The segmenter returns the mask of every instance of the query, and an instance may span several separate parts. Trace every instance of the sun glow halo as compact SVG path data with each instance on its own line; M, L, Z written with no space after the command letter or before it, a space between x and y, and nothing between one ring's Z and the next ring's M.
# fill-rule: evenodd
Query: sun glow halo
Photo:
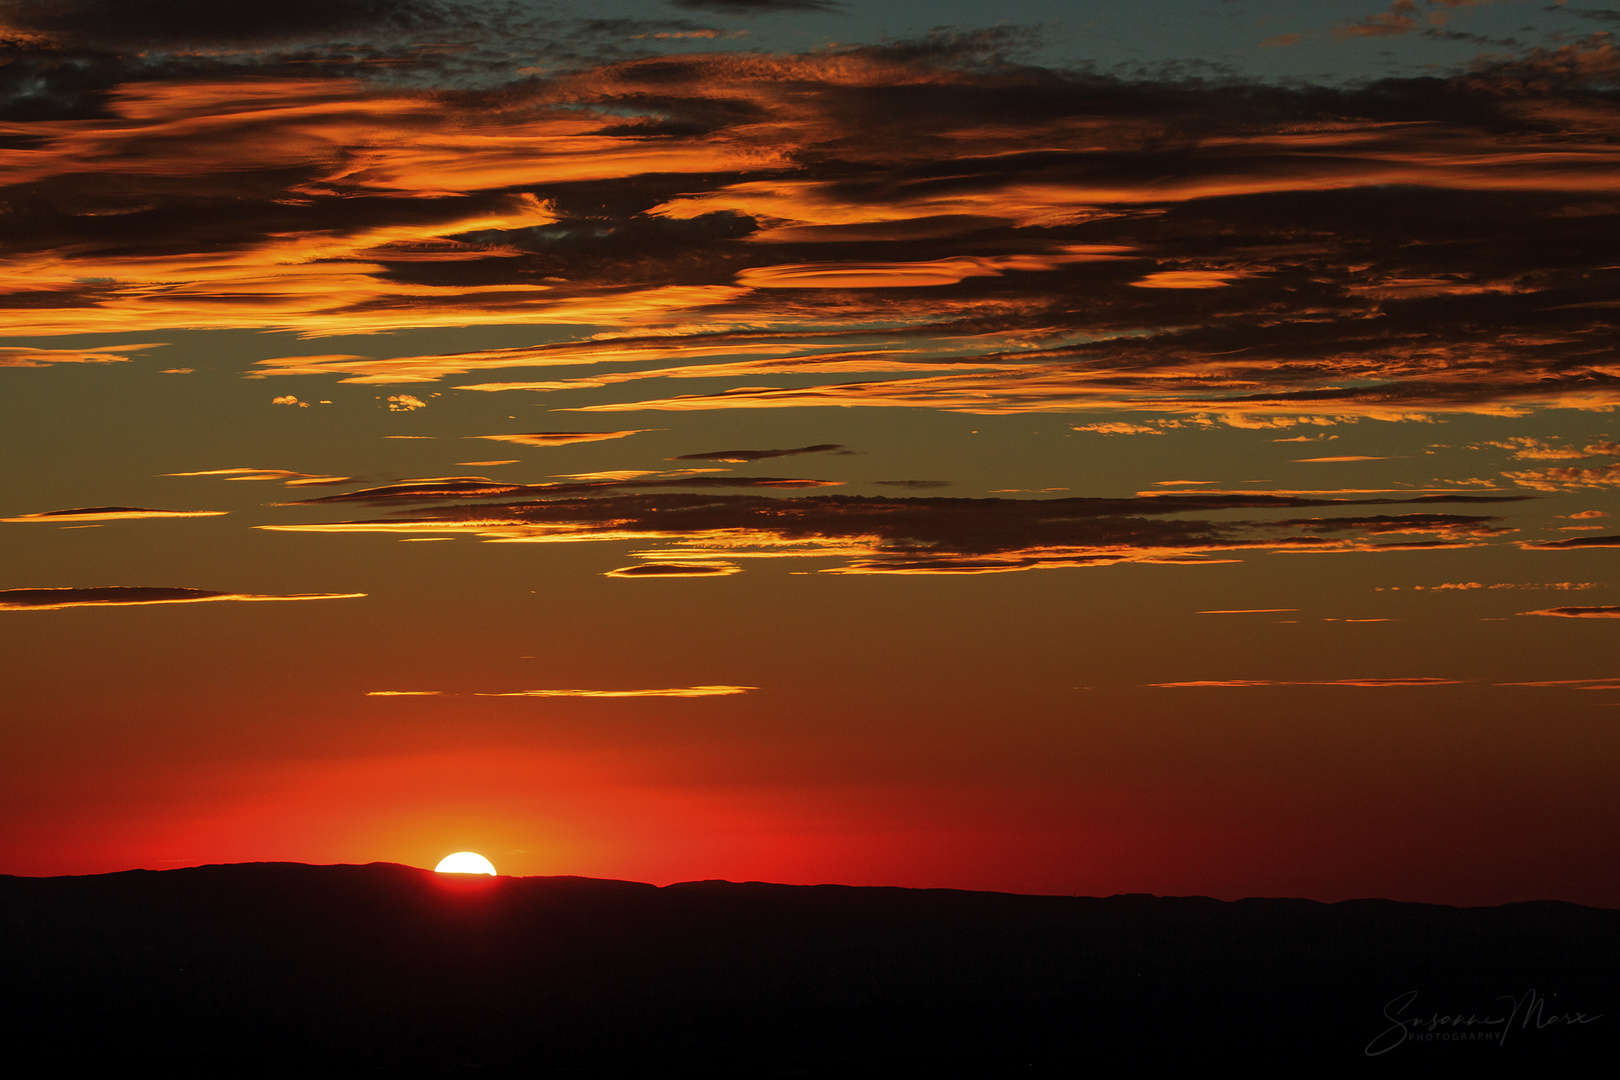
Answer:
M496 875L496 870L486 858L473 852L458 852L447 856L439 862L435 868L436 873L480 874Z

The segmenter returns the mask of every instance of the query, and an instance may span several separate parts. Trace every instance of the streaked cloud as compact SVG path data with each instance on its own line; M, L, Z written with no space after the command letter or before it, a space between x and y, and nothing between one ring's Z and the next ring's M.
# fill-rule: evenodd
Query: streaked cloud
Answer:
M784 449L729 450L703 452L681 455L668 460L681 461L694 460L736 463L745 463L760 460L817 453L844 452L846 448L840 444L815 444L803 447Z
M1533 541L1521 542L1520 547L1531 550L1570 550L1575 549L1620 547L1620 535L1609 535L1607 536L1585 536L1553 541Z
M641 697L688 698L737 695L758 689L758 687L734 685L703 685L680 688L629 690L543 689L496 693L480 693L473 696L488 697L571 697L594 698L634 698Z
M573 497L593 495L627 489L668 488L711 488L797 489L842 486L842 482L802 478L693 475L684 472L673 474L650 474L654 479L596 480L562 483L522 484L501 482L482 477L450 477L417 479L298 501L300 505L320 505L352 502L421 504L438 501L484 499L506 496Z
M972 499L829 496L770 497L744 494L608 493L621 487L784 486L825 483L767 478L695 477L662 481L568 485L499 485L480 480L385 487L308 500L302 505L335 505L347 502L406 503L493 498L505 492L544 495L536 501L407 509L374 521L258 526L281 531L455 534L462 531L492 542L641 541L657 545L637 554L654 562L730 561L739 558L837 558L829 573L973 574L1132 562L1203 563L1215 555L1246 550L1344 552L1439 550L1478 544L1498 529L1487 516L1422 513L1370 517L1225 520L1185 516L1235 510L1272 512L1321 507L1499 503L1517 501L1518 496L1428 496L1352 499L1245 494L1159 493L1134 498ZM1386 541L1382 535L1429 534L1435 539Z
M1509 686L1547 688L1551 687L1590 690L1611 690L1620 689L1620 678L1606 678L1605 679L1551 680L1495 683L1496 686Z
M1498 583L1486 584L1474 581L1441 583L1432 585L1416 585L1406 587L1413 591L1425 591L1438 592L1482 590L1539 590L1576 591L1593 589L1602 587L1600 583L1592 582ZM1400 591L1403 586L1388 586L1388 591ZM1376 587L1374 591L1385 591L1386 587Z
M1587 467L1574 466L1503 472L1503 476L1522 486L1545 491L1557 491L1605 487L1620 487L1620 462Z
M403 690L382 690L378 691L368 691L365 696L390 697L440 696L442 692L438 691Z
M114 586L110 587L82 588L63 587L0 590L0 610L56 610L70 607L146 605L219 601L292 601L364 597L366 593L317 593L276 595L233 593L187 588Z
M1426 677L1410 677L1406 678L1360 678L1329 680L1199 680L1176 682L1151 683L1146 685L1161 688L1248 687L1261 686L1342 686L1365 687L1415 687L1453 685L1460 685L1472 681Z
M1156 272L1129 283L1132 287L1160 289L1201 289L1224 288L1245 275L1241 272L1230 271L1173 270Z
M1620 606L1608 605L1599 605L1595 606L1566 606L1517 613L1521 615L1592 619L1605 619L1620 618Z
M1084 425L1072 426L1071 430L1107 435L1134 434L1163 434L1163 430L1156 427L1126 422L1101 422Z
M239 467L233 468L162 474L171 477L217 477L237 481L281 481L284 486L292 487L337 485L356 482L349 477L297 472L289 470Z
M73 349L58 349L12 346L0 346L0 368L29 368L71 363L103 364L129 361L135 353L151 349L163 347L163 343L148 343L79 350Z
M332 376L376 385L435 381L462 372L589 363L600 373L471 385L547 393L670 378L722 380L701 392L589 403L586 410L694 410L822 405L931 408L967 412L1148 412L1239 427L1408 419L1462 411L1507 417L1546 407L1605 408L1620 404L1616 311L1608 281L1619 215L1606 202L1620 181L1620 119L1594 103L1610 46L1595 40L1486 60L1460 75L1334 87L1221 86L994 64L1011 32L939 33L924 40L790 54L698 53L586 62L491 93L407 90L335 65L344 77L288 77L288 70L105 82L95 108L10 122L25 146L0 167L11 332L38 336L165 326L291 328L307 337L474 324L592 326L589 339L424 357L309 352L255 363L256 376ZM432 5L391 30L508 49L517 27ZM1612 485L1604 472L1511 476L1528 485ZM1404 27L1401 5L1347 33ZM93 32L39 15L50 41ZM648 42L712 28L647 28ZM422 78L458 59L420 56Z
M1384 457L1359 455L1342 455L1338 456L1317 457L1291 460L1301 463L1335 463L1388 460Z
M122 506L104 506L44 512L0 519L5 522L65 522L106 521L157 518L180 518L222 516L228 511L178 511Z
M544 432L475 436L475 438L514 443L530 446L546 447L617 439L640 433L649 429L633 429L629 430L598 432Z
M740 568L734 564L714 562L649 562L621 568L606 572L603 576L621 578L658 578L726 576L740 572Z
M1198 611L1197 614L1246 614L1296 612L1299 608L1265 608L1263 609L1215 609Z

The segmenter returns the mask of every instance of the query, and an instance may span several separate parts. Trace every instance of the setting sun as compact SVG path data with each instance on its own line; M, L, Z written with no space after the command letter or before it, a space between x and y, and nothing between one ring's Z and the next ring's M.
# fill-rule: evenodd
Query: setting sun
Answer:
M458 852L447 856L436 865L435 872L442 873L480 874L496 875L496 870L486 858L473 852Z

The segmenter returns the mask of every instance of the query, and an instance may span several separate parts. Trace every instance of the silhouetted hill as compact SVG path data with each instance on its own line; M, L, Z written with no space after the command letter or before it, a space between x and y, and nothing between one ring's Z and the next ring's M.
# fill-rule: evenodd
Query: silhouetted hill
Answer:
M171 1073L551 1074L1048 1074L1154 1065L1301 1066L1322 1072L1491 1071L1613 1063L1620 1040L1620 912L1545 901L1474 910L1370 900L1330 904L1284 899L1029 896L961 891L694 882L665 887L581 878L464 878L391 865L248 864L44 879L0 877L0 980L6 1036L48 1050L56 1069L109 1068L146 1060ZM1460 1018L1403 1030L1384 1013L1402 1019Z

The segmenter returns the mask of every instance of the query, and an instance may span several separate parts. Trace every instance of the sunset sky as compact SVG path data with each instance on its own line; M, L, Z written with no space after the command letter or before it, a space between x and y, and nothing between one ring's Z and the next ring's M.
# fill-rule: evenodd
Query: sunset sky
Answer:
M1469 904L1548 898L1620 906L1620 663L1620 11L1537 0L1003 0L998 5L818 0L280 0L0 0L0 636L0 874L55 875L249 861L434 863L453 850L481 851L505 874L937 886L1031 892L1367 897Z

